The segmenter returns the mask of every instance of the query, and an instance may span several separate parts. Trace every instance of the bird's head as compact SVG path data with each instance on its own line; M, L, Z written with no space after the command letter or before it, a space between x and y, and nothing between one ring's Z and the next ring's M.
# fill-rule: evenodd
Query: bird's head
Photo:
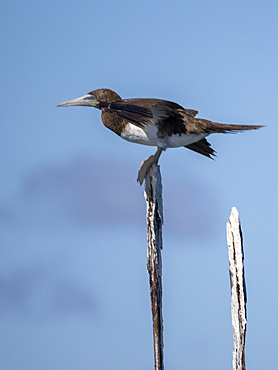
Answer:
M98 108L100 102L108 102L117 101L121 100L121 98L118 94L111 90L107 89L98 89L78 98L71 100L58 104L58 107L80 106L85 106L94 107Z

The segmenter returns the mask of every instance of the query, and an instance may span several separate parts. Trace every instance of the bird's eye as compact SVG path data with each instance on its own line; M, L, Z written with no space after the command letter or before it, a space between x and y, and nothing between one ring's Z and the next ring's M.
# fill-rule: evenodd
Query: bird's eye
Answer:
M87 94L84 98L87 100L95 100L95 96L89 93L90 94Z

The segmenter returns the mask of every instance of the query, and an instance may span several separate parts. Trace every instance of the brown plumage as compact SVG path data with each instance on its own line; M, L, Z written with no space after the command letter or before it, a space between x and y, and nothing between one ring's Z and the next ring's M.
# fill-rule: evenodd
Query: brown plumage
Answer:
M187 145L186 148L187 148L198 153L203 155L209 158L211 158L216 155L214 150L211 147L210 143L205 139L205 138L195 143Z
M136 143L153 146L157 146L158 149L155 155L143 162L139 172L138 181L142 183L150 167L155 161L157 162L162 151L171 148L183 146L210 158L216 154L205 137L214 133L225 133L257 129L264 126L258 125L253 125L223 124L214 122L196 117L198 111L190 109L186 109L176 103L159 99L122 99L118 94L111 90L107 89L97 89L80 98L59 104L59 106L71 106L75 105L90 106L100 109L102 112L101 118L104 125L111 130L124 139Z

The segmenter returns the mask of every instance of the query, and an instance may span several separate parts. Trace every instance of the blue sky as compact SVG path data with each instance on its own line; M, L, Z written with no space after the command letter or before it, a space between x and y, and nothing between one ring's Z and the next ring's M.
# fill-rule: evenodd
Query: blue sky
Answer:
M99 111L87 108L56 108L57 103L78 97L96 88L109 87L125 98L150 97L164 98L199 111L199 117L225 123L267 124L261 131L232 135L215 135L208 138L219 157L214 162L182 148L168 151L162 155L160 163L163 181L164 211L163 291L165 330L165 361L167 369L199 369L232 368L232 331L230 315L230 296L225 226L232 206L238 207L243 227L248 301L248 318L246 360L248 367L254 369L277 369L277 263L278 253L276 243L278 177L277 173L278 61L278 7L275 1L201 1L79 2L57 0L41 3L30 1L1 3L1 119L0 246L1 250L0 273L1 369L40 369L150 369L153 365L152 331L146 263L145 208L143 190L136 182L137 172L141 162L156 149L124 142L102 125Z

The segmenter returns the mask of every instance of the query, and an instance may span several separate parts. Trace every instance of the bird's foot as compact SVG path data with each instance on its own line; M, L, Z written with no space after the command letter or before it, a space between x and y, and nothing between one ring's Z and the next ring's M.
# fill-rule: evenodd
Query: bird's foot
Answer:
M152 155L145 160L146 161L141 162L141 166L138 172L137 182L139 182L141 186L148 173L152 165L157 162L155 155Z
M139 182L141 186L148 173L150 169L153 164L157 164L163 149L159 147L158 148L155 154L150 156L146 160L141 163L141 165L140 169L138 173L137 182Z
M151 156L141 163L141 166L139 171L138 172L137 183L138 181L140 185L142 185L144 180L146 177L152 165L156 162L155 159L154 155L151 155Z

